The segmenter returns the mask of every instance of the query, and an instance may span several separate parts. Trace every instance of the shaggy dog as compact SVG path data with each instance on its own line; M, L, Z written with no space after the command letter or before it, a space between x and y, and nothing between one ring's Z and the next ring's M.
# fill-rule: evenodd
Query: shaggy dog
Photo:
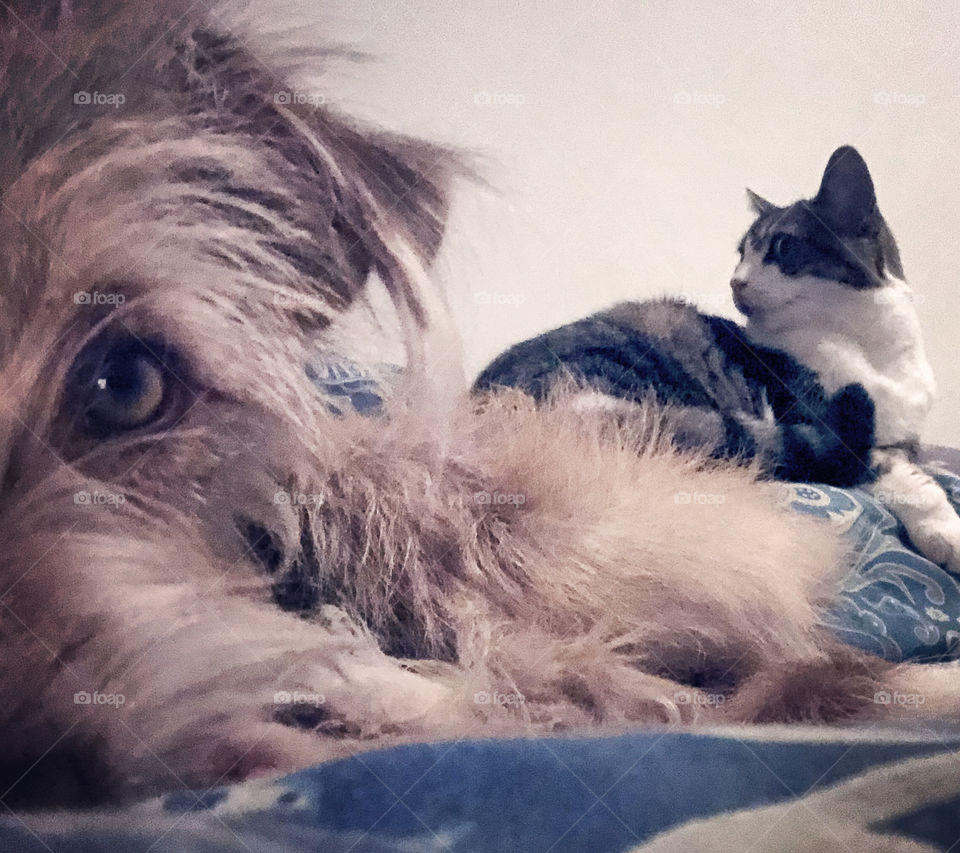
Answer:
M925 715L955 711L956 673L931 667L893 667L845 648L817 623L847 557L830 528L780 507L778 487L757 482L752 471L674 453L653 408L630 427L616 428L557 402L539 410L521 396L468 400L444 303L426 271L438 247L456 158L439 148L358 128L291 82L299 65L315 72L325 59L309 26L270 36L266 23L230 6L211 10L204 3L0 1L0 489L2 801L90 802L271 774L387 743L494 733L522 734L634 723L865 718L919 710L874 703L876 689L923 692ZM404 377L380 417L334 413L307 369L342 315L378 277L392 296L409 351Z

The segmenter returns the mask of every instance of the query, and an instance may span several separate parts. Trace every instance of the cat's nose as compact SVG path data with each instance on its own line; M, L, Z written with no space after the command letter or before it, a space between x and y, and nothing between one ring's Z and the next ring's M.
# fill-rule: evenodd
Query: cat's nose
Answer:
M747 282L740 278L735 277L731 279L730 284L734 297L740 297L747 286Z

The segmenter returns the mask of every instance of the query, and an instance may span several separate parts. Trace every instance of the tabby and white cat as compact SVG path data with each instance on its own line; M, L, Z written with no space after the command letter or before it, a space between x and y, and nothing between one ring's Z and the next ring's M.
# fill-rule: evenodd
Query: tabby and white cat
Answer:
M757 457L767 474L786 479L825 482L845 486L871 480L874 492L890 498L890 509L900 518L916 546L930 558L960 571L960 521L940 487L914 463L922 424L933 400L935 388L910 290L905 283L896 243L877 206L874 186L865 162L856 150L846 145L830 156L817 196L780 208L747 191L757 217L739 245L741 257L731 281L735 305L748 319L745 327L670 299L626 303L518 344L495 359L476 380L476 390L512 385L543 399L561 376L571 375L588 389L578 402L624 414L650 394L672 406L679 443L705 447L719 457Z
M831 482L838 485L854 485L869 477L869 454L873 444L873 405L864 389L854 383L828 398L813 373L782 351L749 344L742 327L724 318L700 314L694 307L677 301L659 300L622 304L515 345L487 367L474 384L477 391L500 386L519 387L543 401L562 377L571 376L584 390L573 398L578 408L607 410L623 420L641 412L637 405L652 397L672 406L666 412L677 443L686 448L705 448L718 457L757 458L766 473L783 479Z
M828 394L854 381L866 389L875 406L876 447L871 455L876 477L871 490L885 498L918 549L931 559L960 572L960 520L940 486L915 464L923 424L936 394L933 373L927 359L912 292L905 282L897 245L877 206L875 189L865 161L853 147L838 148L829 159L817 196L780 208L749 192L757 217L740 245L741 258L731 282L736 306L747 317L746 334L757 344L779 347L816 372Z

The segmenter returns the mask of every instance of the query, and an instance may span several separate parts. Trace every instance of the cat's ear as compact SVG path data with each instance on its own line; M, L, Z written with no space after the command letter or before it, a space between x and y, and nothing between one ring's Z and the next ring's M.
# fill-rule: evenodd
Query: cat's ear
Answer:
M844 146L837 149L831 156L826 167L817 196L813 200L818 212L830 227L839 234L854 235L861 233L865 225L876 213L876 199L874 187L867 165L856 149L850 146Z
M763 215L775 209L774 205L763 198L749 188L746 189L747 197L751 208L757 215Z

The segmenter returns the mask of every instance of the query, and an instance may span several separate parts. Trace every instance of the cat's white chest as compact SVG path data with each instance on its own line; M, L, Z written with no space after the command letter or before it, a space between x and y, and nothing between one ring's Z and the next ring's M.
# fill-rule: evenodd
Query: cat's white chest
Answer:
M818 374L825 390L831 393L850 383L860 383L868 391L876 407L877 444L883 446L917 439L933 401L936 389L933 373L927 360L911 291L904 282L893 281L883 289L864 291L841 286L819 295L830 297L814 304L804 303L786 310L772 322L750 322L747 331L757 341L786 351Z

